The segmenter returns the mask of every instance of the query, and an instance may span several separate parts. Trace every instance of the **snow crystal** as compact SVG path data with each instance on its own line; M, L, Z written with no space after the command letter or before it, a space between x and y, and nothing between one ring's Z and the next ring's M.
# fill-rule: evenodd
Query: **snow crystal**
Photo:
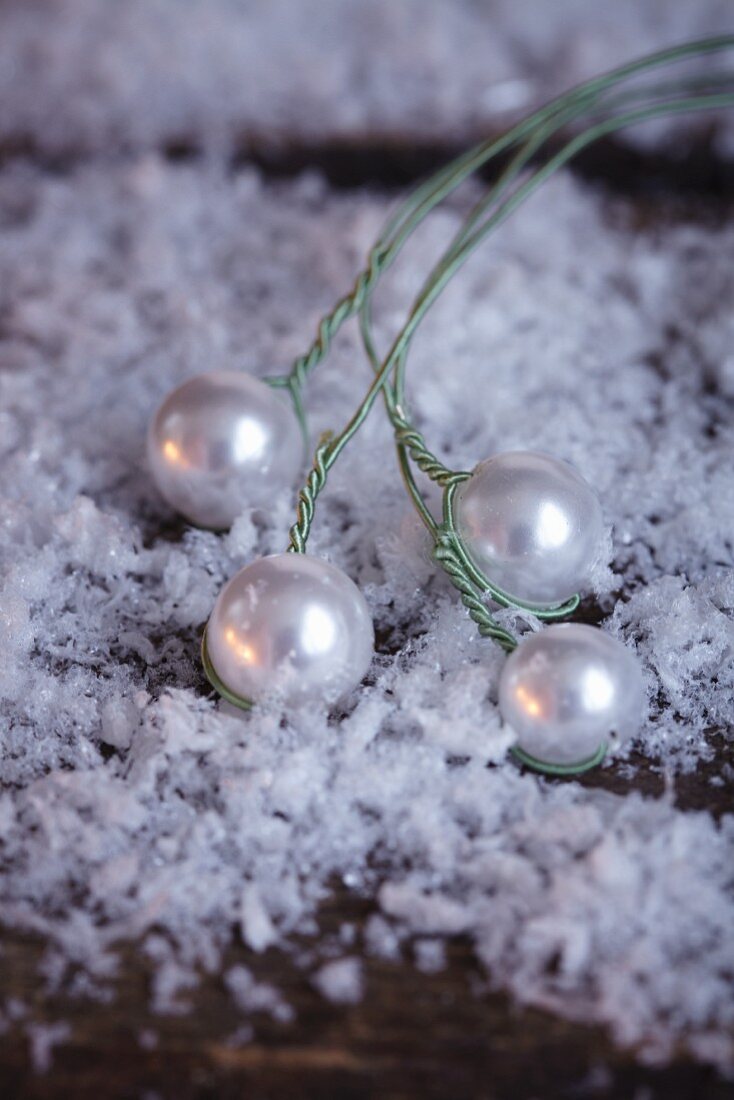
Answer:
M443 970L446 963L445 942L438 939L418 939L414 946L414 950L417 968L426 973L434 973Z
M379 651L368 679L339 712L262 710L246 715L213 700L198 663L199 636L220 585L248 559L283 547L294 504L284 491L266 516L243 513L226 536L192 530L167 511L143 464L146 421L165 391L196 371L235 368L279 372L308 344L321 314L350 283L390 204L376 194L333 197L314 177L270 187L252 170L233 175L211 163L172 164L148 154L114 166L89 164L57 177L14 163L0 171L2 364L0 772L1 920L47 939L46 979L59 987L67 967L102 989L115 980L117 943L136 939L152 968L152 1005L159 1011L185 1011L200 973L219 974L234 935L255 952L285 946L330 997L356 998L362 977L349 942L295 949L336 881L377 900L362 933L368 954L413 957L425 968L439 966L447 937L467 936L492 982L523 1002L603 1025L646 1057L664 1059L682 1048L722 1064L732 1059L734 906L731 889L734 817L680 811L674 800L675 777L711 756L711 730L730 731L734 674L731 459L734 427L726 384L734 229L659 222L633 233L621 208L567 176L558 177L478 254L434 308L418 337L409 367L411 402L430 443L460 469L499 449L538 447L575 463L598 489L612 536L613 568L600 571L585 611L639 652L650 687L650 720L629 750L669 776L672 789L658 800L524 774L511 762L494 700L503 654L478 636L446 579L433 568L390 456L390 435L378 409L333 471L316 515L311 548L345 569L364 591L376 623ZM351 330L307 389L312 435L344 422L370 378ZM459 224L459 199L424 228L375 305L380 344L387 342L426 266ZM287 1021L292 1011L281 992L237 965L226 971L226 985L245 1016L261 1011Z
M147 1028L139 1031L137 1038L140 1048L146 1051L151 1051L157 1049L159 1042L159 1036L154 1030Z
M241 1025L230 1035L225 1039L225 1046L236 1049L247 1045L254 1039L254 1028L249 1024L246 1023Z
M249 885L243 890L241 906L241 927L242 937L245 943L256 952L261 952L277 941L278 936L256 886Z
M71 1027L65 1022L61 1021L51 1024L42 1024L38 1023L28 1024L26 1028L31 1050L31 1062L34 1072L41 1074L47 1073L53 1064L53 1048L65 1042L71 1034Z
M363 989L362 964L358 958L346 957L329 962L321 967L312 980L314 984L324 997L337 1004L353 1004L361 1001Z
M293 1012L280 993L270 984L256 981L250 970L241 964L231 968L225 975L225 982L239 1008L248 1013L265 1012L281 1022L287 1022L293 1018Z
M401 952L400 939L392 925L378 913L370 916L366 923L364 935L366 948L369 954L385 959L399 959Z

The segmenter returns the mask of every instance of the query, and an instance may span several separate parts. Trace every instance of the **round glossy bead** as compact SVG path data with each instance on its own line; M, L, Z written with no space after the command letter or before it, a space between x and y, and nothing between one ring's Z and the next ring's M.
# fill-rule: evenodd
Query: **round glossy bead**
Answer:
M454 511L456 529L472 562L499 589L523 602L548 607L564 603L584 586L603 546L604 525L599 501L587 482L566 462L544 454L531 452L509 452L494 456L480 463L457 491Z
M195 525L217 529L228 528L245 506L265 506L274 493L294 483L303 459L303 443L298 424L286 400L265 383L243 372L215 372L194 377L171 392L165 399L150 422L147 445L149 464L158 488L170 505Z
M336 567L319 558L293 553L284 553L258 559L237 573L224 587L215 604L207 628L207 648L210 661L221 682L236 696L254 703L270 696L292 703L334 701L360 683L372 660L374 640L373 624L364 598L352 580Z
M503 719L516 735L518 747L536 760L553 765L573 765L590 759L605 742L624 740L636 732L642 721L644 698L642 673L635 657L620 641L596 628L581 624L560 624L551 626L524 639L506 661L500 678L499 703Z

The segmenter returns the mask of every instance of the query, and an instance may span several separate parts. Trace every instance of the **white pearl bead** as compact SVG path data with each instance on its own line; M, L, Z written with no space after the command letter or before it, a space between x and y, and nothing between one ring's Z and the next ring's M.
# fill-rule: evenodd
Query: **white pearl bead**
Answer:
M548 607L564 603L584 586L603 546L604 525L599 501L589 485L569 464L547 455L533 452L509 452L491 457L478 465L469 479L460 484L456 494L455 525L468 556L489 581L518 600L539 606Z
M620 641L596 628L581 624L557 624L525 638L506 661L500 678L499 703L503 719L516 735L518 747L537 760L553 765L569 765L591 759L604 742L624 740L636 732L642 721L644 697L642 674L636 658Z
M170 505L195 525L216 529L226 529L246 506L265 506L274 493L293 484L303 460L303 443L298 424L286 400L265 383L243 372L215 372L194 377L171 392L165 399L150 422L147 447L149 463L158 488Z
M348 576L325 560L301 554L283 553L258 559L238 572L224 587L216 602L207 627L207 648L210 661L221 682L237 697L256 702L273 695L289 703L332 702L357 685L365 675L373 656L374 630L364 596Z

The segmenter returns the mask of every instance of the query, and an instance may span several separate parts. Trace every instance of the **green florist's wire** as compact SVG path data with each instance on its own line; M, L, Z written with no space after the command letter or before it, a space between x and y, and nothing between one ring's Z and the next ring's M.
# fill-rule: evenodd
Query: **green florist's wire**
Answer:
M503 135L481 143L455 159L417 188L398 209L386 225L378 241L378 246L386 244L403 222L411 218L414 212L427 213L458 184L473 174L489 160L532 132L537 124L544 122L575 102L590 100L630 77L650 72L661 66L698 58L734 47L734 35L721 35L672 47L633 61L592 79L559 96L517 124Z
M320 440L309 477L299 496L296 521L291 529L289 550L304 553L317 499L323 488L330 468L365 420L379 394L383 392L400 445L419 465L447 489L453 475L427 448L400 408L409 343L420 321L456 271L490 231L498 225L549 176L591 142L618 129L662 115L733 105L734 96L720 94L686 98L643 108L602 121L568 143L482 223L485 204L481 202L429 278L356 412L339 435L328 434ZM309 370L325 355L336 329L358 311L366 318L371 296L380 275L393 261L403 243L432 208L455 187L489 159L528 136L525 152L511 164L502 184L509 183L540 144L538 127L545 127L550 134L582 103L586 109L606 90L628 76L663 64L734 47L733 35L661 52L597 79L556 100L502 137L462 156L423 185L395 215L369 255L367 267L358 278L350 295L345 296L319 326L319 333L309 352L298 359L284 383L296 390ZM443 552L436 556L453 579L472 582L451 538L450 515L442 529ZM411 486L412 476L407 462L400 461L413 499L425 521L430 516L424 504L418 505L419 491ZM516 643L501 627L487 619L484 625L507 649ZM561 608L542 611L548 617L569 612L575 602ZM502 602L514 604L507 596L485 585ZM362 322L369 342L369 323ZM397 377L391 389L389 383L394 371Z
M480 226L469 232L464 228L428 277L414 303L406 323L396 339L384 365L398 366L393 395L399 404L404 400L404 382L407 346L405 336L412 333L453 276L489 233L505 221L513 211L535 192L540 185L587 146L603 137L630 126L664 116L734 106L734 92L690 97L639 109L599 122L571 140L528 179L523 182ZM395 350L398 346L401 351L399 361ZM473 223L476 219L476 210L470 218ZM734 86L734 73L728 82Z
M734 43L734 36L720 36L664 50L643 59L627 64L591 80L558 97L519 123L502 136L483 142L456 159L420 185L396 211L368 256L367 265L357 278L350 292L340 299L319 324L316 336L307 352L297 358L288 373L265 379L272 387L288 389L299 422L306 436L306 422L302 394L303 385L310 372L328 355L333 339L343 324L365 305L382 275L395 259L407 240L432 209L465 180L490 160L503 153L532 132L534 128L575 106L589 105L606 91L621 81L663 65L721 51Z

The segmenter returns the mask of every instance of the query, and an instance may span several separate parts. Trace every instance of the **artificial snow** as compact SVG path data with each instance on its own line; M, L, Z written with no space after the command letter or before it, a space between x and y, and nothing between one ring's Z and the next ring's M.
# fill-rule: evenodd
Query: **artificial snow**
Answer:
M314 977L313 982L315 986L326 998L334 1003L346 1005L358 1003L361 999L363 994L362 962L357 958L344 957L327 963L318 970Z
M63 1043L71 1036L71 1026L63 1020L52 1024L29 1024L26 1029L30 1047L31 1062L35 1073L47 1073L52 1066L53 1062L53 1047Z
M378 407L332 472L317 509L310 549L344 568L366 594L381 642L370 675L339 711L259 709L245 716L212 697L197 655L201 631L221 584L252 557L284 548L294 497L285 488L266 513L243 512L228 535L192 530L170 513L152 486L143 460L146 422L166 390L194 373L217 368L281 372L312 338L320 315L351 283L391 204L369 192L336 199L311 175L289 185L267 186L253 170L230 175L212 163L172 165L151 154L111 167L93 163L53 177L16 162L0 171L1 556L0 921L48 941L43 980L56 988L73 972L78 989L104 998L115 981L118 943L135 939L153 968L152 1004L161 1011L186 1011L200 972L219 973L234 935L256 952L285 947L326 995L343 1002L358 996L362 974L346 933L336 958L333 943L297 954L293 937L315 930L315 914L336 880L376 899L363 933L367 954L397 959L410 941L417 966L440 968L447 937L467 936L493 984L518 1000L605 1027L644 1058L664 1060L681 1049L724 1066L733 1060L734 818L677 809L674 778L711 756L711 730L730 731L734 681L732 415L729 389L734 229L659 222L633 230L624 207L562 175L483 247L429 315L409 362L410 400L430 444L459 470L500 449L535 447L572 461L598 489L612 537L613 568L598 571L592 611L640 655L650 691L647 724L630 748L669 776L666 796L619 795L523 773L511 762L494 700L503 653L478 636L447 580L432 566L425 537L400 483L382 410ZM307 388L312 434L343 424L371 378L351 329ZM436 214L376 299L378 338L384 347L439 246L456 230L469 195ZM281 992L238 965L223 976L245 1019L261 1011L287 1022L292 1010ZM38 1061L45 1063L48 1035L37 1032Z
M276 988L267 983L257 981L247 967L240 964L231 968L225 975L225 983L238 1007L247 1013L266 1013L276 1020L287 1022L293 1018L293 1011Z

